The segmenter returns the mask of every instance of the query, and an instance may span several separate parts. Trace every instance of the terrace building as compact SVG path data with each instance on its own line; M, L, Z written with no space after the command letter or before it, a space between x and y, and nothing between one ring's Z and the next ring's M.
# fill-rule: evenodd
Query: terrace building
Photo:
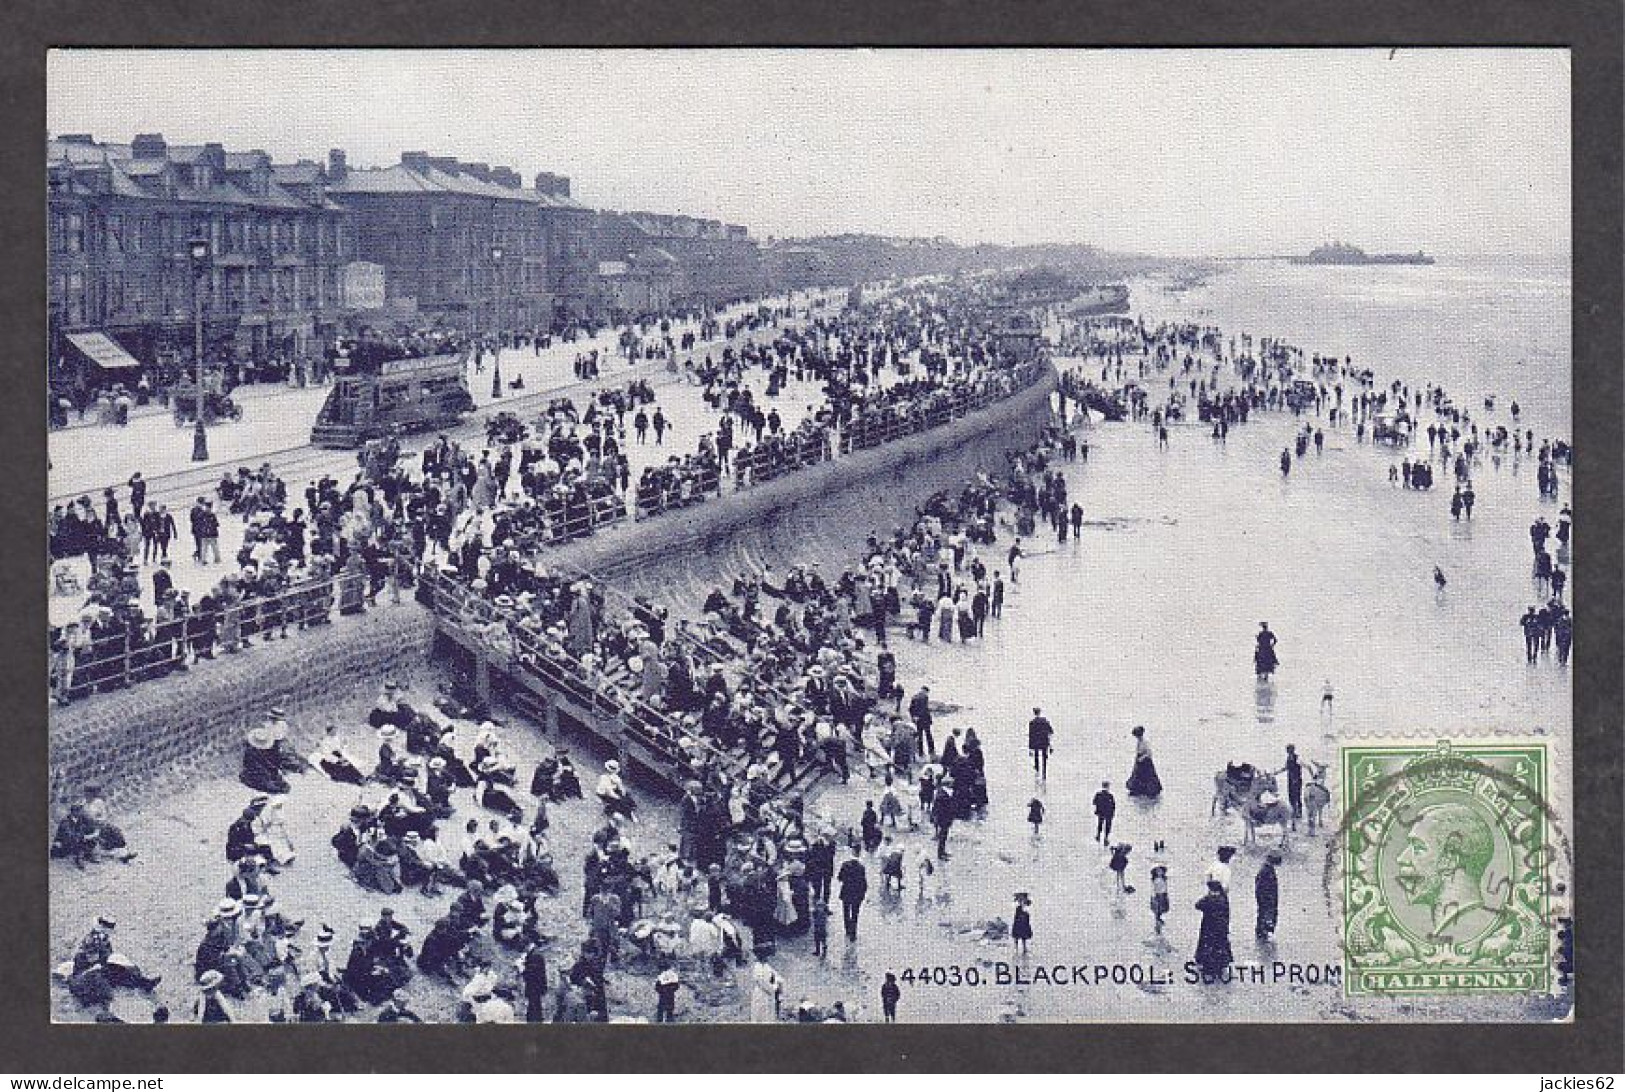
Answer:
M426 320L439 320L473 331L531 329L553 325L556 291L571 263L585 261L590 213L568 197L568 180L551 175L538 175L537 188L529 190L511 168L412 151L403 153L398 164L385 168L351 169L342 150L331 151L325 173L327 188L353 218L357 258L382 266L390 309L414 311Z
M47 142L49 361L53 385L65 392L81 391L115 378L132 382L145 370L157 386L172 381L193 364L196 308L202 309L205 359L238 377L251 371L275 375L297 362L318 360L340 322L339 270L352 256L343 210L330 199L320 175L293 175L273 166L265 151L227 152L221 144L169 145L161 134L141 134L128 144L101 143L84 134L63 134ZM195 272L188 246L195 237L209 241L207 267Z

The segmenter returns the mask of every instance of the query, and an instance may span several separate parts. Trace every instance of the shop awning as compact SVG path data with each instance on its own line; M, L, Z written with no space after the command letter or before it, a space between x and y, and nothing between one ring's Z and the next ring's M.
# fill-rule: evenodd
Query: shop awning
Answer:
M133 369L141 367L140 363L106 333L96 331L66 333L68 340L96 365L106 370Z

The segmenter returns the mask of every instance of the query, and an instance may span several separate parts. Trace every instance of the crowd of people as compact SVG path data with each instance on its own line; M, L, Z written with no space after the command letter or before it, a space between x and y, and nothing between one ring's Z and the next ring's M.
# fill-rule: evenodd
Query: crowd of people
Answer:
M466 632L540 677L574 706L618 723L681 791L674 839L645 852L638 803L617 758L583 777L557 746L525 777L483 708L471 736L460 710L415 709L389 684L370 715L377 759L356 757L335 728L309 756L294 753L280 709L245 738L241 780L255 795L224 838L230 875L194 963L199 1021L226 1020L250 996L291 1020L414 1020L406 987L420 977L439 979L460 998L459 1017L473 1022L611 1020L610 973L631 970L648 980L656 1020L677 1019L679 993L744 966L752 1019L847 1019L845 1004L785 1006L776 953L787 949L827 956L832 902L840 902L846 940L857 941L872 892L934 894L958 824L979 821L1006 802L990 799L987 749L974 727L937 733L938 701L899 679L894 639L970 644L985 639L1041 523L1075 541L1083 518L1059 466L1079 457L1066 404L1118 406L1168 444L1168 423L1197 416L1219 441L1256 411L1327 414L1326 427L1367 428L1379 412L1434 410L1427 466L1456 473L1460 506L1471 519L1471 468L1512 443L1554 466L1570 457L1565 444L1481 432L1437 390L1379 389L1347 360L1309 359L1280 341L1229 343L1240 386L1222 385L1218 332L1198 326L1147 328L1118 320L1075 335L1105 362L1098 381L1078 369L1063 378L1062 422L1004 468L927 499L909 525L867 537L859 562L828 576L815 565L742 573L704 598L698 623L674 622L665 608L547 562L553 529L593 515L596 499L625 495L626 417L641 443L653 391L607 391L581 412L561 399L538 425L477 456L442 436L412 472L398 465L315 486L296 550L276 504L264 505L261 570L325 562L357 572L362 600L423 573L423 597ZM640 514L698 500L690 472L745 484L953 416L950 406L1007 396L1031 377L997 358L961 300L926 294L787 332L699 372L722 422L687 455L645 472L635 496ZM278 812L314 774L365 790L331 840L331 851L363 890L435 900L436 923L419 938L387 911L359 929L342 964L330 958L334 929L315 929L315 954L295 942L306 923L284 919L270 890L299 871ZM1231 965L1232 847L1222 845L1202 881L1195 965L1217 982ZM1545 547L1553 532L1541 519L1531 529L1536 579L1551 600L1522 621L1531 661L1553 640L1565 662L1570 638L1562 572ZM150 991L157 980L109 960L107 919L63 978L92 1007L120 986ZM745 375L764 369L770 387L819 378L826 398L788 430L750 394ZM1119 895L1132 894L1133 846L1111 836L1117 805L1108 780L1093 797L1096 840ZM542 927L563 886L556 857L582 852L580 913L560 968L548 970L563 941ZM130 850L83 809L59 835L62 856L82 864ZM1152 807L1163 793L1146 729L1134 728L1123 792ZM1252 876L1258 938L1270 940L1279 922L1281 856L1270 853ZM596 808L589 841L556 851L549 835L556 808ZM809 791L822 779L865 782L863 809L837 816ZM1056 727L1035 707L1026 735L1037 783L1046 781ZM1173 906L1167 865L1153 844L1148 897L1157 933ZM1025 953L1036 937L1033 899L1018 891L1009 938ZM1293 822L1302 811L1303 776L1290 746L1285 767ZM1324 445L1319 423L1297 430L1298 459ZM1039 838L1047 807L1037 796L1017 802ZM894 1019L901 991L888 974L881 1008ZM1159 372L1170 371L1167 401L1149 395ZM1568 509L1554 534L1567 557ZM270 628L301 624L284 610ZM1125 359L1142 357L1130 383Z
M1113 419L1148 420L1161 448L1168 445L1167 423L1186 416L1188 400L1196 401L1199 420L1212 423L1212 439L1223 443L1231 426L1246 422L1250 411L1277 410L1316 417L1300 426L1278 460L1283 478L1312 451L1322 454L1326 428L1352 428L1356 443L1382 444L1407 453L1388 468L1388 481L1396 488L1431 493L1437 475L1445 475L1452 486L1448 506L1452 521L1471 521L1478 503L1474 474L1533 460L1539 499L1550 504L1560 495L1560 468L1573 466L1573 446L1562 437L1541 437L1521 422L1521 408L1515 400L1507 404L1508 422L1485 421L1436 383L1413 386L1398 379L1381 387L1372 369L1357 366L1351 358L1314 355L1283 341L1246 335L1226 341L1216 328L1187 323L1152 325L1113 316L1078 323L1063 333L1063 349L1086 360L1061 374L1062 398ZM1529 663L1556 647L1558 665L1566 665L1572 642L1572 614L1563 597L1569 575L1561 564L1569 558L1570 510L1564 507L1559 518L1556 558L1545 546L1553 531L1543 516L1531 526L1533 591L1544 601L1530 606L1518 621ZM1431 574L1441 596L1450 580L1437 564ZM1166 373L1166 399L1158 405L1150 391ZM1496 412L1497 398L1483 398L1483 417Z
M305 491L305 505L290 508L289 488L269 464L224 475L212 496L199 497L187 515L194 564L218 564L222 511L246 521L236 569L203 596L175 587L169 549L181 530L166 505L146 500L147 485L137 472L128 483L129 513L111 487L98 514L87 496L51 512L50 541L53 560L89 555L94 576L81 588L63 565L52 578L54 593L87 595L79 618L53 629L51 672L55 699L62 703L184 670L198 661L327 621L336 605L342 614L365 610L387 586L392 600L412 584L415 564L472 544L511 543L524 550L565 542L628 519L628 417L642 440L639 422L652 407L655 444L663 442L666 420L647 381L637 379L623 388L597 392L581 410L568 398L555 399L531 427L515 419L493 419L489 446L477 455L443 436L425 451L417 468L369 449L348 485L328 475ZM937 424L1004 395L1037 374L990 367L993 352L965 311L944 311L935 295L921 294L853 315L815 318L807 328L787 327L771 342L726 349L707 383L707 399L722 409L717 428L701 434L693 451L644 468L631 495L633 515L642 518L716 497L730 468L738 489L832 457L838 445L847 450ZM781 385L789 375L823 381L825 401L787 432L776 408L762 414L745 379L756 368ZM453 331L430 331L399 339L362 339L346 349L360 361L466 345ZM141 567L154 562L152 606L142 606ZM881 371L906 376L917 367L928 375L885 385ZM738 319L741 328L764 327L775 312ZM757 436L734 450L736 430Z

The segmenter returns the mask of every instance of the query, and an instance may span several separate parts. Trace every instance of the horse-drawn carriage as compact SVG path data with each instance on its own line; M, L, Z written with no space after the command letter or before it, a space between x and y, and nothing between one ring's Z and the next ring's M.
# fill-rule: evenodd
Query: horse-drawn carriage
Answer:
M1410 442L1409 417L1403 413L1379 413L1373 417L1372 436L1374 442L1398 446L1405 446Z
M1285 400L1289 407L1297 411L1303 411L1313 407L1321 395L1317 384L1309 380L1298 379L1294 381L1285 389Z
M201 399L201 417L205 425L211 425L222 420L240 421L243 409L223 392L204 386ZM177 426L188 426L197 421L200 415L200 400L197 384L189 382L180 382L173 387L170 394L170 402Z

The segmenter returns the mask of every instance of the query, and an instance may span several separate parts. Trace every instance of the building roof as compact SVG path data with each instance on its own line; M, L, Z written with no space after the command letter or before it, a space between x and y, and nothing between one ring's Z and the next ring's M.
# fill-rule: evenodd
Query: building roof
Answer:
M280 185L308 185L323 181L323 171L321 165L310 161L302 161L294 164L281 164L272 166L272 176Z
M172 165L189 166L196 163L206 150L201 146L166 146L164 158L135 158L130 145L50 140L47 149L47 166L65 166L76 170L99 169L106 172L112 194L128 198L220 204L286 211L302 211L312 208L337 209L338 205L318 196L306 201L282 186L273 173L264 193L255 193L225 177L214 177L206 187L195 187L190 172L175 172L173 189L159 189L151 184L164 176ZM269 159L263 152L225 153L225 166L228 174L241 174L263 164L269 166Z
M585 209L582 205L570 198L523 188L511 188L479 179L467 174L449 172L432 166L426 169L398 164L381 168L350 168L342 179L328 185L329 192L337 194L451 194L492 199L520 201L545 207Z

